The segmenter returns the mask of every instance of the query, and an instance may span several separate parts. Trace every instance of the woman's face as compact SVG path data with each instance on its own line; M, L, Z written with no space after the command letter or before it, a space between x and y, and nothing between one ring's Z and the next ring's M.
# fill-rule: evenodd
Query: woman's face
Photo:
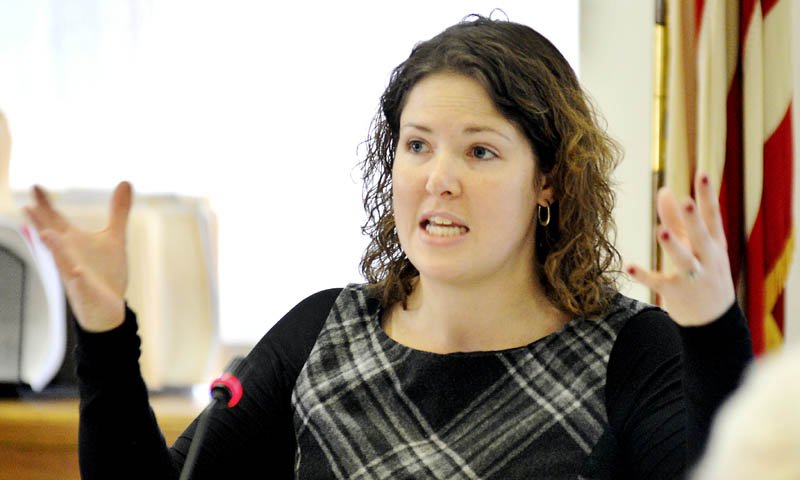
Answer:
M392 174L395 223L402 249L423 277L455 284L474 285L495 279L529 281L533 276L534 241L537 204L548 204L552 201L550 188L536 190L535 185L544 185L543 178L535 182L535 158L528 140L518 128L501 115L482 86L469 77L453 73L436 73L423 78L410 91L400 118L399 138Z

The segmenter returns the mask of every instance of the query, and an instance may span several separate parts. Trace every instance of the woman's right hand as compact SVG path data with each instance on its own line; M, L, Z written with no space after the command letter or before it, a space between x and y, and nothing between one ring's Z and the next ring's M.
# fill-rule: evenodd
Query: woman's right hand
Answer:
M125 314L124 294L127 284L126 227L132 200L132 190L129 183L123 181L114 189L108 225L101 230L93 232L84 231L74 226L52 207L44 191L38 186L34 187L35 204L24 210L38 231L45 245L51 250L64 285L69 302L80 326L89 332L100 332L112 329L123 323Z

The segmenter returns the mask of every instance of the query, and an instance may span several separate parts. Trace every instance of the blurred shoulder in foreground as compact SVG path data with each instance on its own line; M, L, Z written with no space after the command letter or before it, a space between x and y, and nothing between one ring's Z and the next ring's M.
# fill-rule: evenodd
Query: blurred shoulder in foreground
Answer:
M706 453L695 473L693 480L728 479L756 479L771 480L800 478L800 416L797 411L800 401L800 383L797 378L800 368L800 344L785 345L782 350L759 360L752 364L743 384L721 409L714 424Z

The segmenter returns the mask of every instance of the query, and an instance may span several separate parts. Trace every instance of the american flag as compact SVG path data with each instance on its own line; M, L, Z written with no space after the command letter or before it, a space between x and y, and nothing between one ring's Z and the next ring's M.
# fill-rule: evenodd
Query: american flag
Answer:
M667 21L670 55L668 68L665 184L671 187L679 196L691 194L691 180L696 168L703 169L718 187L732 270L738 289L739 300L747 313L756 355L775 348L782 343L784 328L784 289L793 251L792 198L792 61L791 0L670 0L667 5Z

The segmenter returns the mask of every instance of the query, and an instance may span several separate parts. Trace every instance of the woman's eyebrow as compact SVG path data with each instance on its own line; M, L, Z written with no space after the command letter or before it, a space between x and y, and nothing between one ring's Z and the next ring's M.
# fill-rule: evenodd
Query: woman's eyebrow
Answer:
M486 126L469 126L464 129L464 133L469 133L469 134L485 132L490 132L498 135L509 141L513 141L507 135L501 132L496 129Z
M469 134L479 133L484 132L490 132L498 135L509 141L512 141L507 135L491 127L485 126L468 126L464 128L463 132ZM401 129L408 128L412 128L428 133L432 132L432 129L423 125L412 123L406 123L401 126Z
M408 128L413 128L428 133L432 132L432 130L428 127L422 125L411 123L406 123L400 126L401 129Z

